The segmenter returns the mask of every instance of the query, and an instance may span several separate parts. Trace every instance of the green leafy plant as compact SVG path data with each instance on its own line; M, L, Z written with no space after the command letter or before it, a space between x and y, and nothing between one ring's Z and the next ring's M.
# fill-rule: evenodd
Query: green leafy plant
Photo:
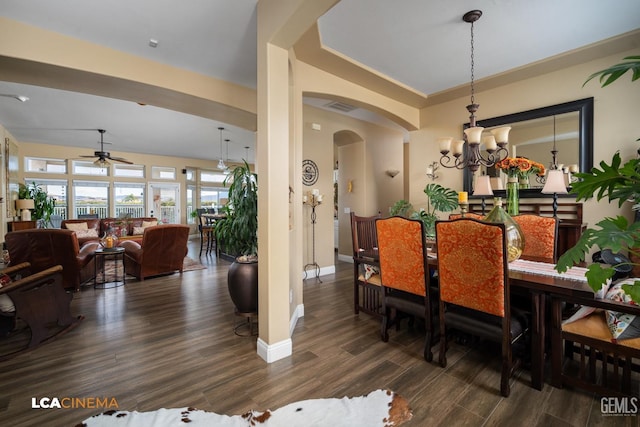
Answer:
M18 194L19 199L33 199L34 201L33 218L41 222L42 226L45 227L51 225L51 216L54 212L55 206L55 199L49 196L44 189L34 182L27 184L20 184Z
M410 217L414 210L413 205L408 201L403 199L394 203L394 204L390 209L390 216L397 216Z
M623 57L624 62L617 64L600 71L593 73L585 82L583 86L593 79L598 77L602 88L614 82L628 71L632 71L632 82L640 78L640 56L629 56L624 58Z
M216 237L222 244L226 253L235 256L249 255L257 256L257 231L258 227L257 212L257 193L258 189L257 174L252 173L248 164L245 160L244 163L233 168L222 184L229 185L227 205L222 209L226 217L217 221L215 228Z
M634 158L629 160L621 166L622 160L620 154L616 151L610 164L601 161L599 170L596 166L588 173L577 173L578 182L573 183L571 193L577 194L576 201L586 200L595 196L598 201L607 198L610 203L617 200L619 208L626 202L633 202L633 212L640 210L640 159ZM638 259L640 255L640 222L629 223L625 217L619 216L613 218L607 217L596 223L596 228L587 228L575 246L560 257L556 267L559 272L564 272L570 267L585 260L586 254L595 246L602 250L609 249L615 253L623 251L628 252L630 259ZM594 78L599 76L600 85L604 87L614 82L628 71L632 71L632 82L640 78L640 56L632 56L623 58L627 61L594 73L586 80L585 84ZM618 265L606 266L595 263L588 266L587 279L590 286L594 291L601 290L602 284L612 277ZM640 302L640 281L636 281L632 284L626 284L621 287L635 302ZM631 265L637 265L632 260Z
M424 224L427 237L435 237L435 223L438 218L437 212L448 212L452 211L458 207L458 196L457 192L449 188L447 188L435 183L430 183L423 190L427 197L427 210L422 209L419 211L415 211L413 205L409 202L405 200L399 200L390 208L390 215L398 215L409 218L421 220Z
M435 183L429 183L423 190L427 197L427 210L422 209L418 212L416 212L411 216L421 220L425 225L425 232L428 237L435 237L435 223L438 219L437 212L448 212L452 211L458 207L458 193L452 189L444 187Z

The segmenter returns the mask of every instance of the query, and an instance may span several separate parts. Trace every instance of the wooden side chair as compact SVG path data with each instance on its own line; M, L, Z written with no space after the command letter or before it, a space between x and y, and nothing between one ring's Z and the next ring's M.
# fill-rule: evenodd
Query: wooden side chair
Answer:
M552 385L561 388L565 386L576 387L605 396L625 396L640 397L637 375L632 379L632 373L640 371L640 334L634 325L634 321L640 314L640 306L629 302L627 297L622 297L622 283L631 283L636 279L630 279L612 286L602 299L596 298L585 299L558 295L552 298L551 356L552 368ZM565 303L580 304L583 309L590 308L571 322L563 322L562 308ZM622 315L627 315L628 327L624 328L613 326ZM618 336L614 338L612 326Z
M361 311L377 317L381 317L381 280L379 272L379 266L377 258L373 255L376 251L378 244L375 221L381 217L379 213L373 216L357 216L352 211L350 215L351 221L352 240L354 269L354 313L357 314Z
M200 234L200 249L199 256L201 256L204 248L207 255L215 248L217 255L217 243L215 240L215 226L213 222L209 221L210 220L202 215L208 212L207 209L200 208L196 209L198 216L199 223L198 227Z
M528 259L544 262L553 263L557 261L556 256L558 225L558 218L546 217L530 214L516 215L513 218L519 225L524 235L525 245L521 258Z
M501 394L507 398L510 393L509 380L518 364L513 361L513 344L524 337L527 330L526 322L511 314L509 279L507 256L507 244L504 224L487 223L477 220L464 218L455 220L436 222L436 237L440 294L439 316L440 320L440 345L439 362L442 367L446 367L447 329L454 329L468 333L483 339L501 343L502 351Z
M433 315L437 306L435 304L436 297L429 286L429 275L425 237L424 225L421 221L395 216L389 218L376 220L382 288L382 313L381 336L383 341L388 342L388 330L391 320L398 322L398 311L424 319L426 332L424 349L423 353L425 360L431 361L433 356L431 349L435 340Z
M19 331L13 330L0 341L0 360L8 359L24 351L33 349L74 328L84 317L80 315L76 317L71 315L70 308L73 293L65 291L63 284L62 266L58 265L33 274L29 263L22 263L2 269L1 276L7 275L11 280L4 283L0 290L0 296L4 302L0 307L5 310L9 301L11 306L6 312L0 312L1 316L12 318L14 328L18 318L27 326L30 333L30 337L25 347L23 339L16 339Z

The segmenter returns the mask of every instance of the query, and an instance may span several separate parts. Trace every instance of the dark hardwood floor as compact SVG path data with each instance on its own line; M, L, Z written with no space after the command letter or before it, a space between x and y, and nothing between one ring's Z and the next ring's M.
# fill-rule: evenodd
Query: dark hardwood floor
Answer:
M304 317L299 320L292 337L294 355L271 364L265 363L256 353L256 338L234 335L234 325L243 320L235 317L226 286L227 261L202 256L202 261L209 268L139 282L130 276L125 287L97 291L88 286L74 296L72 312L86 317L79 327L38 349L0 363L0 426L71 426L100 411L96 409L32 409L32 398L115 398L120 409L146 411L167 407L192 406L229 415L242 413L250 409L274 409L290 402L312 398L358 396L379 388L391 389L408 399L415 415L406 426L513 426L565 426L638 425L638 417L606 417L601 414L600 399L584 392L553 388L547 383L541 392L531 388L529 371L521 370L512 381L511 397L502 398L499 391L500 365L496 349L450 343L447 369L440 368L437 362L428 363L421 357L423 333L404 327L399 331L391 330L388 344L379 339L379 322L365 314L354 315L352 309L352 264L338 262L336 275L323 276L323 283L307 279L304 296ZM199 241L190 241L190 256L198 259Z

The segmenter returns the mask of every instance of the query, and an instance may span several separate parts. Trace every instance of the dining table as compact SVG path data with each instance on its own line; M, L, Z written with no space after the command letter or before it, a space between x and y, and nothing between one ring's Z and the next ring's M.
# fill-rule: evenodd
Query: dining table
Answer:
M565 297L579 298L588 300L596 298L592 289L588 286L585 274L587 269L583 267L571 267L564 273L557 272L555 264L542 261L534 257L527 257L526 259L522 258L509 263L509 283L511 288L515 288L528 293L531 297L531 314L532 318L531 333L531 379L532 387L538 390L543 388L544 381L545 355L553 351L562 351L562 349L546 349L546 343L547 319L549 311L546 307L548 299L552 297L560 298ZM359 256L364 260L378 264L379 258L377 248L372 250L362 251ZM428 249L427 254L427 263L429 268L436 269L438 265L437 254L434 250Z

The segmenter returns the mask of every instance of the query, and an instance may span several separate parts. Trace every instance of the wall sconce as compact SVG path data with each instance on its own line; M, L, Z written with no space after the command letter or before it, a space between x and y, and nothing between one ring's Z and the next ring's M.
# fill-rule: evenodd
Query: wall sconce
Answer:
M346 189L348 193L351 193L353 190L353 184L352 180L348 180L347 183L347 187Z
M433 162L427 166L426 171L426 176L433 181L435 181L435 180L440 177L436 174L436 172L439 168L439 164L435 161Z
M398 170L387 170L386 173L389 177L393 178L397 175L398 175L400 171Z

